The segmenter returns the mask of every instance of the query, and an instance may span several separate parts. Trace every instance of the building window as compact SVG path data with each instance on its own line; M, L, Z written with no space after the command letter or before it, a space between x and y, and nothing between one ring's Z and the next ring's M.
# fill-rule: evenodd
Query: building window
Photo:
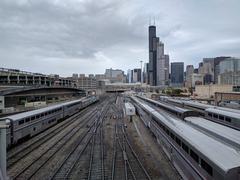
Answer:
M212 176L213 174L213 170L211 166L206 162L202 159L201 160L201 166L208 174Z

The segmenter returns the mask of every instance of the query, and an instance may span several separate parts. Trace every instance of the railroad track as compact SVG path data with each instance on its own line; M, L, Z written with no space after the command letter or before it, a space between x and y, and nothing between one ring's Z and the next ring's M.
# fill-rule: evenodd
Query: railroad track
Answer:
M115 126L115 141L114 156L113 161L112 176L112 180L117 179L122 179L129 180L127 179L142 180L151 179L151 178L137 155L134 150L128 139L128 136L125 130L123 119L123 114L117 107L113 109L115 109L118 116L117 122Z
M103 110L100 116L99 115L92 126L92 131L85 134L83 138L79 140L79 141L69 154L66 157L59 167L58 167L50 178L51 180L54 179L74 179L76 175L82 179L101 179L103 175L103 158L101 158L102 154L102 137L101 133L102 129L102 123L106 113L107 113L107 110ZM103 109L108 109L108 107L104 107ZM80 168L83 171L79 171Z
M12 176L12 179L29 179L32 177L42 168L52 159L56 156L57 153L62 151L63 147L67 144L69 144L69 141L75 137L73 136L82 136L83 132L90 131L92 127L92 124L88 127L85 126L91 122L93 123L93 120L96 116L96 112L94 111L95 112L91 112L91 116L87 116L83 124L79 123L78 127L76 125L72 128L66 132L64 134L61 138L56 141L48 146L49 147L43 147L43 150L40 150L40 155L36 154L31 158L32 157L28 157L25 159L27 159L19 169L17 168L14 169L14 172ZM70 144L69 147L71 148L73 145ZM86 129L85 131L82 129Z
M29 140L29 141L30 142L25 145L19 147L16 151L12 150L11 152L8 152L7 163L7 168L9 168L28 155L36 149L54 137L68 127L76 120L82 116L87 116L93 114L88 108L88 111L81 112L74 116L64 121L63 122L63 123L56 125L57 126L52 128L54 129L49 129L49 131L47 130L38 136L34 137L33 141ZM85 120L81 121L76 125L80 125ZM92 110L95 112L96 110L97 109Z
M11 168L12 170L10 175L11 179L47 179L51 180L56 179L80 179L78 178L91 180L90 179L98 180L110 179L114 180L131 179L151 179L129 142L127 134L125 130L123 119L123 112L120 110L122 106L121 98L117 99L118 104L116 105L113 100L115 98L110 98L97 106L93 112L87 112L81 119L81 122L76 123L74 119L71 127L64 123L65 128L61 127L61 131L49 131L56 135L48 134L54 138L53 142L50 138L42 138L49 141L45 144L40 142L32 145L33 147L29 146L30 150L28 155L24 155L21 160L20 156L15 156L20 158L21 166L13 165ZM111 123L111 138L106 137L105 123L106 117Z
M76 127L73 129L72 129L66 133L66 136L62 136L59 140L54 143L44 151L41 155L36 158L35 158L23 168L15 175L14 174L13 179L29 179L39 171L56 153L60 151L63 146L67 144L70 140L70 139L74 137L82 127L81 125L80 127ZM88 129L90 129L89 127Z

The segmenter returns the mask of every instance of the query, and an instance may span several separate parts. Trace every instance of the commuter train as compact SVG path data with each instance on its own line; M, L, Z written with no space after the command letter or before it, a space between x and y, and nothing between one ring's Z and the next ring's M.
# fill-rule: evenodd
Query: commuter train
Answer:
M168 112L173 114L182 119L186 118L184 117L193 116L198 116L199 114L198 112L186 109L179 107L174 106L166 104L167 103L162 103L151 99L140 96L136 96L139 98L150 103L167 111Z
M164 101L176 105L183 107L189 108L194 111L199 112L199 114L206 118L206 119L225 125L235 129L240 130L240 110L233 109L215 106L201 103L192 101L178 100L177 99L165 98Z
M78 100L76 100L55 105L39 109L21 113L1 118L1 120L6 120L8 126L10 127L7 129L7 146L9 147L23 140L33 136L56 124L61 120L70 116L82 109L99 100L97 96L88 96L90 97L85 97Z
M137 108L137 111L144 123L150 130L155 136L169 159L184 179L211 179L226 180L239 179L240 175L240 155L238 150L228 144L225 143L216 138L213 137L202 131L195 128L185 121L181 121L175 118L165 116L155 110L148 105L140 101L136 98L132 96L132 100L134 101Z

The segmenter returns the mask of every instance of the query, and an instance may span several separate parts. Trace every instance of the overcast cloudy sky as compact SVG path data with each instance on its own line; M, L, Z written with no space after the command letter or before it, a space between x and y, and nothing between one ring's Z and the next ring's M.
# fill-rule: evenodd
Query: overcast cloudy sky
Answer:
M15 68L35 72L59 74L63 76L69 76L73 73L104 73L105 69L111 67L126 70L130 68L140 67L139 60L148 61L148 34L149 17L156 17L157 34L165 44L165 52L170 54L170 61L184 61L185 64L193 64L196 66L203 57L209 57L225 55L235 56L240 57L240 0L0 0L0 66L10 68Z

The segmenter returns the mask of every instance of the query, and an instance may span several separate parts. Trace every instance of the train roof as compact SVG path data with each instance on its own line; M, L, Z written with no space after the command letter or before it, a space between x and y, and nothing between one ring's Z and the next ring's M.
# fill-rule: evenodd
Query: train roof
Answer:
M145 107L154 114L155 117L157 118L164 124L174 132L177 134L186 141L204 156L208 159L210 160L216 165L226 172L227 171L233 168L240 167L240 154L236 149L221 142L203 133L198 130L197 130L185 122L168 116L167 115L166 113L160 113L154 110L149 106L145 104L144 108ZM164 114L166 115L161 115Z
M147 98L139 97L155 104L157 104L161 106L167 107L169 109L182 113L192 111L192 110L187 109L171 105L168 105L168 104L157 101Z
M200 117L186 117L185 120L200 128L201 129L205 130L211 134L217 137L223 141L228 141L226 142L232 145L235 146L240 149L240 131L236 130L226 126L216 123Z
M134 109L135 108L131 103L127 102L125 104L125 108L128 109Z
M208 112L218 114L225 116L226 116L238 119L240 120L240 114L235 112L222 110L223 109L213 108L209 108L204 111Z
M0 119L7 119L16 120L31 116L33 115L42 113L46 111L51 110L62 107L63 106L70 105L70 104L82 101L82 100L86 98L85 97L77 100L75 100L71 101L62 103L60 104L53 105L46 107L38 109L25 112L12 115L1 118Z
M199 108L205 109L209 108L213 108L214 106L213 105L205 104L199 102L193 101L183 101L184 104Z

